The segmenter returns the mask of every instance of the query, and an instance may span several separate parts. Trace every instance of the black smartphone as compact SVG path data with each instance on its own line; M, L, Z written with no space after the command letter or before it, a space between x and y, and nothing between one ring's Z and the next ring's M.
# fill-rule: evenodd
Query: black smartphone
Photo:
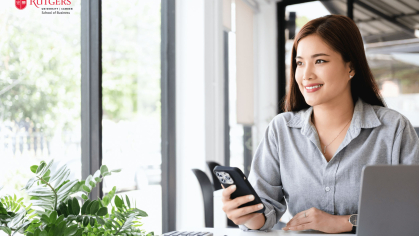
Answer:
M236 185L236 190L232 193L230 198L232 199L243 196L252 195L256 198L252 201L239 206L239 208L258 204L263 203L243 173L239 168L234 167L216 166L213 171L222 185L226 188L232 185ZM265 207L263 204L263 208L254 212L263 213L265 209Z

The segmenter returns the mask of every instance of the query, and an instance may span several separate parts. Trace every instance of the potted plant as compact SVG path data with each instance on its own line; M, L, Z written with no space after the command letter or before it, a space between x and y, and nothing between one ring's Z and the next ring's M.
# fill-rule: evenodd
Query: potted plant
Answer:
M42 161L39 165L31 166L31 170L34 174L23 189L25 189L30 198L29 205L24 203L23 198L17 199L16 195L0 197L0 229L10 236L19 233L30 236L55 236L59 235L70 236L87 236L130 235L152 236L153 232L148 233L138 228L143 225L140 222L141 217L146 217L147 213L133 206L128 197L115 196L116 186L102 199L89 199L89 192L106 177L121 170L109 170L105 165L84 180L69 180L70 171L65 164L52 174L51 170L53 159L48 163Z

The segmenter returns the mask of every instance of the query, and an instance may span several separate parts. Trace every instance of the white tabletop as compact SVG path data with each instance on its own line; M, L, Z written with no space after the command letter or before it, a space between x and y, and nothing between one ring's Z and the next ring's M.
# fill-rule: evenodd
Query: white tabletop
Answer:
M325 236L323 235L333 236L342 235L340 234L327 234L317 231L293 231L273 230L268 232L260 231L248 231L246 232L241 230L237 228L200 228L196 229L187 229L182 231L191 231L208 232L212 232L214 236L282 236L299 235L308 234L312 236Z

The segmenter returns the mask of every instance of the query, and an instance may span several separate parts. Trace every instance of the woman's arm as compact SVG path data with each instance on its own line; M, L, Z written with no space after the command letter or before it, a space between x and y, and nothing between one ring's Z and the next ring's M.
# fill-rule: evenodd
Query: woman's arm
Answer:
M410 122L406 118L401 122L401 126L399 131L396 135L393 145L392 154L392 164L395 165L399 164L408 165L419 165L419 139L417 134Z
M262 227L265 223L266 222L266 218L265 218L264 214L260 213L254 213L256 214L248 223L244 224L247 228L254 230L258 230L258 229L262 228Z

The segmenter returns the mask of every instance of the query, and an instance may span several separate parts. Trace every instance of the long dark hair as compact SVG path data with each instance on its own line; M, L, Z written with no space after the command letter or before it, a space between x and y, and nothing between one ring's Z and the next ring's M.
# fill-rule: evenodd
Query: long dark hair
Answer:
M352 97L355 103L359 96L363 101L372 105L377 105L385 107L385 103L381 97L379 90L369 67L365 54L362 38L359 30L354 21L346 16L338 15L328 15L310 21L304 25L295 38L292 50L291 61L290 82L286 96L282 106L284 111L298 111L302 109L310 107L306 102L301 92L295 79L295 72L297 65L295 60L298 44L300 40L310 35L315 34L319 36L335 51L340 53L345 62L352 62L352 66L355 71L355 75L351 80L351 91Z

